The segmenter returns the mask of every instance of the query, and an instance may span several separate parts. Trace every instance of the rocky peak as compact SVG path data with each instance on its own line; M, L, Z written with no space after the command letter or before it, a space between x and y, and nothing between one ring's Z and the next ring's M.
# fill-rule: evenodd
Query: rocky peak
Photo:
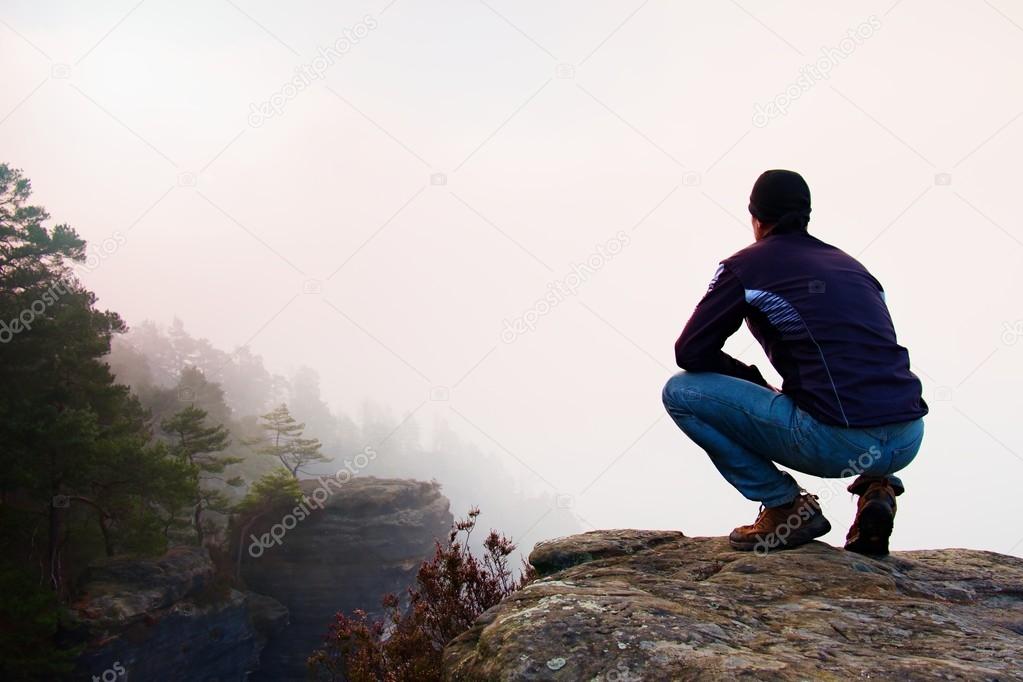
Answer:
M219 589L214 583L214 567L206 550L198 547L175 547L160 557L148 559L121 557L101 560L89 568L82 578L79 598L71 606L72 634L83 647L73 679L129 679L134 680L179 679L226 682L246 680L248 672L256 668L267 637L288 620L285 608L271 598L227 588Z
M818 543L765 556L732 551L725 538L688 538L678 532L600 531L539 544L529 558L542 577L483 615L471 630L451 642L445 653L445 672L451 680L582 680L620 682L636 680L815 679L1006 680L1023 678L1023 559L987 552L959 549L901 552L878 561Z
M439 484L412 480L356 477L342 483L330 478L303 480L301 486L310 512L303 519L290 511L267 518L252 529L251 536L271 539L243 555L242 576L248 588L282 602L290 612L290 624L271 639L262 655L260 669L251 676L253 682L307 680L306 659L319 647L336 612L362 609L374 614L380 607L382 596L387 593L402 594L413 583L420 564L433 554L435 540L446 540L453 521L447 498L441 492Z

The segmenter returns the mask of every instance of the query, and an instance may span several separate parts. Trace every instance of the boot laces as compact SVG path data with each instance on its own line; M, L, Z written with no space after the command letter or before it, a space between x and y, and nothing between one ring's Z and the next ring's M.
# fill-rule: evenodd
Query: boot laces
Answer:
M799 502L804 501L810 497L814 502L814 511L816 512L819 507L819 496L811 494L804 489L800 488L800 495L785 507L790 508L794 506ZM761 524L770 513L777 512L779 508L769 508L761 503L758 515L752 526L758 528Z

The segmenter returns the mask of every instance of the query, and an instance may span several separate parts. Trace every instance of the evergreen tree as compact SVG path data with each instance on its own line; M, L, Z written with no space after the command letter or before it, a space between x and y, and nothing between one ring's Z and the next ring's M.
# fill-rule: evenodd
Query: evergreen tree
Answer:
M292 474L281 469L276 470L263 476L253 484L243 499L235 508L238 515L233 521L233 525L239 529L233 534L236 544L236 576L240 575L240 570L243 553L250 530L258 521L269 513L291 507L302 499L302 493L299 483Z
M0 563L9 563L17 570L40 570L36 579L65 599L76 570L97 555L136 549L134 541L152 541L152 530L183 487L183 469L166 464L159 450L147 445L150 437L145 411L125 386L116 383L105 360L112 337L126 328L117 314L95 309L96 297L76 280L70 266L85 259L85 243L66 224L50 228L43 224L49 217L43 208L28 205L32 185L20 172L0 163L0 386L0 500L0 518L6 530L0 543Z
M192 483L191 516L191 525L200 546L204 543L205 535L203 523L205 511L227 513L230 509L230 502L222 491L210 486L210 481L218 481L226 485L240 486L244 483L237 477L226 479L219 476L230 465L240 463L243 458L223 456L219 454L230 445L229 431L221 424L210 426L206 425L207 412L191 404L160 424L163 431L173 438L171 453L186 466Z
M266 437L253 442L258 453L277 458L289 473L296 479L303 466L318 461L331 461L321 451L321 443L316 438L303 438L305 424L297 422L291 415L286 404L282 404L272 411L261 416L261 425Z

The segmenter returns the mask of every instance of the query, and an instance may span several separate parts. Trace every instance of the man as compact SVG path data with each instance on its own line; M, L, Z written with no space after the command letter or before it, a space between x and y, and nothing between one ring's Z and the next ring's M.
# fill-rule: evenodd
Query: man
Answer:
M734 529L729 538L734 549L763 552L798 547L831 531L815 496L805 493L790 475L779 470L774 463L815 477L838 478L859 475L848 490L859 496L857 517L847 536L846 549L866 555L886 555L903 484L894 474L907 466L918 453L924 433L923 417L928 411L919 380L911 371L908 351L898 344L882 286L856 259L808 234L810 191L802 176L792 171L771 170L762 174L753 187L749 205L756 242L724 261L675 345L676 361L684 371L669 380L663 391L664 406L681 429L706 452L723 477L749 499L764 505L754 524ZM756 366L748 366L722 352L723 345L744 320L784 381L781 392L770 387Z

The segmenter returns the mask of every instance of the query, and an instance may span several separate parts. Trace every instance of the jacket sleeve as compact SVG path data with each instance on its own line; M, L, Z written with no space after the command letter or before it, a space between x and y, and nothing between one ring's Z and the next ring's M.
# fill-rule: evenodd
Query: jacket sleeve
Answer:
M675 345L676 362L681 369L694 372L714 372L746 380L765 387L771 388L757 367L744 364L721 351L725 341L739 329L745 317L746 302L744 289L741 283L727 267L722 265L716 274L707 293L697 306Z

